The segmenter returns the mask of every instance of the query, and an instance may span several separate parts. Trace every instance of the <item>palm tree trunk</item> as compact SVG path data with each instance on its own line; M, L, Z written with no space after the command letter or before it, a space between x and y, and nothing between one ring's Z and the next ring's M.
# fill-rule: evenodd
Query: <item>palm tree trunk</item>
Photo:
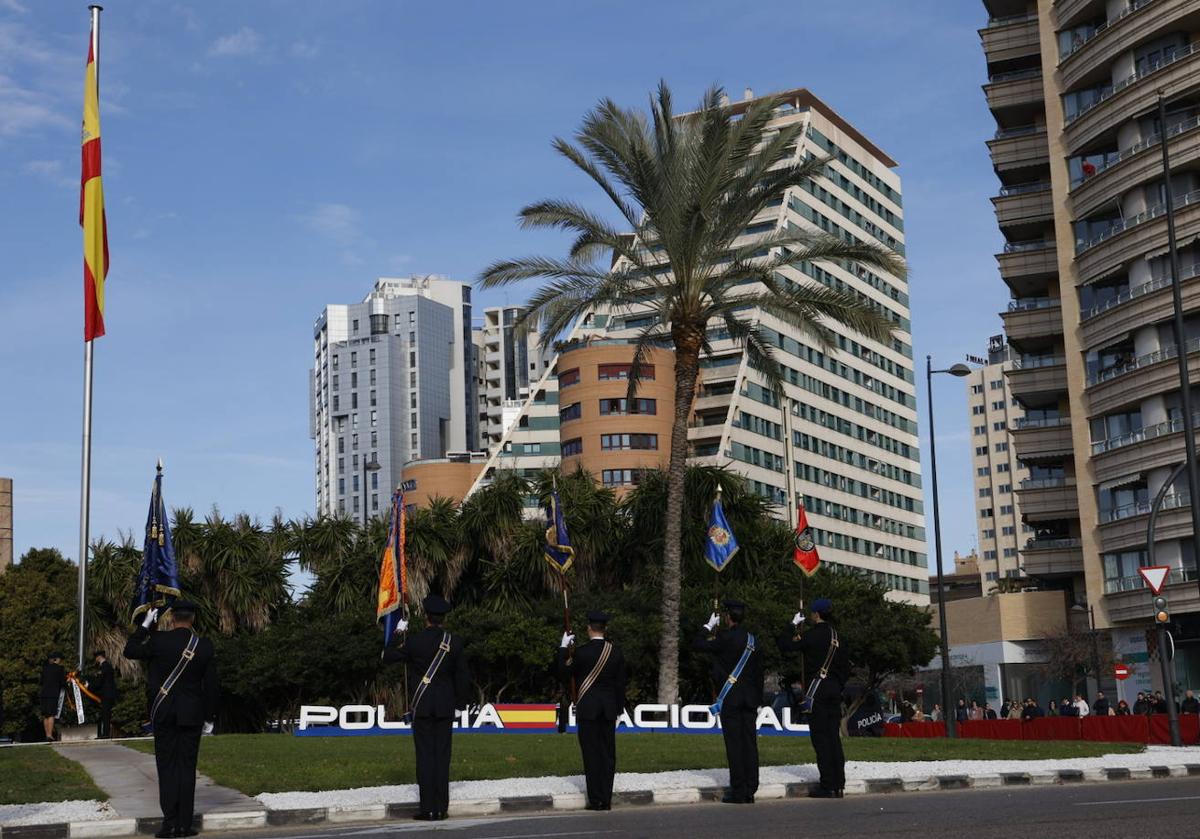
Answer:
M668 471L666 528L663 561L658 703L671 704L679 700L678 672L682 570L681 566L683 513L688 447L688 423L695 394L702 334L673 329L676 356L674 365L675 379L674 415Z

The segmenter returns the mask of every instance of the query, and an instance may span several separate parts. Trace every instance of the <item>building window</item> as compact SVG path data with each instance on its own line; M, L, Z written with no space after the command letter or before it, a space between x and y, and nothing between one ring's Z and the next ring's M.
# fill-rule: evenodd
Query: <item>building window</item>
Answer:
M374 494L371 497L372 511L378 511L379 507L378 502L378 495Z
M992 496L992 491L990 487L985 487L978 490L978 494L980 498L986 498Z
M344 473L345 469L345 458L339 458L337 465L337 470L339 474Z
M355 335L359 332L359 319L352 319L352 330Z
M1011 484L1006 483L1004 484L1000 484L997 491L1001 494L1006 494L1011 493Z
M417 406L417 394L413 391L410 395L410 408L414 410Z
M998 401L992 401L991 406L992 410L1003 411L1005 407L1005 402L1002 400Z
M334 391L338 390L339 384L339 376L335 373L332 377L332 383Z
M357 363L357 352L351 352L351 367L356 369Z
M340 398L338 395L334 395L333 400L333 410L336 411L340 409Z
M1013 505L1002 505L1000 509L1001 515L1013 515Z
M580 379L579 370L577 367L569 370L559 373L558 378L560 388L570 386L578 383Z
M371 390L369 395L370 407L376 407L377 402L376 397L376 390Z
M993 518L993 508L982 508L979 512L981 518Z
M997 473L1006 473L1010 472L1010 464L1006 463L997 464L996 469Z
M352 450L357 451L359 446L359 441L357 433L353 433L352 436Z
M378 431L372 431L370 439L372 448L377 447L378 443Z
M376 490L378 489L378 472L371 472L371 489Z
M418 441L418 434L414 432L411 436L411 446L414 451L415 452L419 444Z
M335 355L332 358L332 369L338 369L339 356Z
M575 438L564 441L561 445L561 456L566 457L582 455L582 438Z
M415 324L416 318L416 312L411 310L408 314L408 321L410 326Z
M354 410L358 408L358 393L351 393L351 409Z
M989 475L991 470L987 466L977 468L977 476L981 477Z
M642 450L658 450L658 434L652 434L624 433L622 434L609 434L601 435L601 450L612 450L635 449Z
M613 470L602 470L602 485L607 486L638 485L643 471L639 469L615 469Z
M359 489L359 476L356 474L352 476L352 491L357 492Z
M339 454L344 453L345 449L345 438L339 436L337 443L337 450Z
M981 405L972 406L972 415L981 415L985 413L985 406Z
M1002 535L1008 536L1015 535L1015 526L1002 526Z
M975 448L975 456L985 456L988 451L986 446L979 446Z
M373 428L377 426L377 411L373 410L370 413L370 423Z
M581 403L575 402L560 409L559 416L560 422L564 422L579 419L581 416Z
M971 394L982 394L984 390L982 384L972 384L970 390Z
M410 388L416 388L417 384L417 373L414 371L410 373L410 378L409 380L410 384Z
M656 399L635 399L630 410L630 402L624 398L600 399L599 406L601 415L626 415L630 414L647 415L656 415Z
M996 444L995 444L994 448L997 453L1008 452L1008 442L1001 442Z
M338 492L340 496L345 494L345 478L338 478Z
M1003 380L994 380L989 383L989 388L992 390L1002 390L1004 385Z
M410 425L413 429L417 427L417 413L410 413Z
M416 353L415 351L410 351L409 356L409 367L415 368L417 364Z
M973 431L975 435L985 435L987 430L985 426L975 426Z
M377 382L376 381L376 370L372 368L369 372L369 383L371 386L375 386Z
M353 496L353 502L352 506L353 512L357 513L359 510L359 500L358 496Z
M376 349L373 348L369 350L369 363L373 365L376 363Z
M616 363L618 364L602 364L598 366L598 379L602 381L609 380L625 380L629 378L632 364ZM642 364L640 368L640 380L655 380L655 369L653 364Z
M993 422L992 427L993 431L1004 431L1006 428L1006 422L1001 421L999 422Z

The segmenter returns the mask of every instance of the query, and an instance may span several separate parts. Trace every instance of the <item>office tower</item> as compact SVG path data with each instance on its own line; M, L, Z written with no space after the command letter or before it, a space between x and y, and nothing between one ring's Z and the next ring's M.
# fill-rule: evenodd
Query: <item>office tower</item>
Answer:
M515 324L522 311L520 307L492 307L484 310L483 325L474 332L479 360L477 382L479 397L478 425L481 431L481 449L491 451L501 444L504 435L519 419L521 409L530 393L530 384L538 381L549 368L553 360L553 353L539 350L540 333L529 326L519 330Z
M1145 656L1150 603L1137 569L1149 561L1147 526L1151 502L1185 456L1173 315L1162 153L1164 138L1171 158L1184 305L1186 350L1193 372L1200 366L1196 235L1200 230L1200 54L1196 43L1197 9L1193 0L1041 0L1037 3L985 0L991 19L981 33L989 80L983 89L998 129L988 144L1000 186L994 207L1006 244L997 259L1014 301L1003 315L1008 342L1016 350L1008 382L1014 399L1045 422L1013 436L1017 455L1030 469L1030 481L1017 492L1024 516L1041 540L1060 539L1060 549L1022 554L1022 563L1040 585L1064 588L1086 627L1089 613L1098 628L1111 628L1115 650L1135 661ZM1186 476L1167 486L1153 561L1172 567L1167 592L1180 637L1200 637L1200 606ZM1200 683L1200 652L1181 643L1175 664L1177 677L1189 687ZM1122 689L1149 687L1152 668L1141 666ZM1167 96L1166 125L1158 123L1158 94Z
M445 457L447 453L469 451L475 438L475 387L469 285L432 276L402 279L381 278L361 303L328 305L314 324L314 365L310 373L310 433L316 444L317 515L347 514L359 519L386 510L392 490L402 479L403 464L414 459Z

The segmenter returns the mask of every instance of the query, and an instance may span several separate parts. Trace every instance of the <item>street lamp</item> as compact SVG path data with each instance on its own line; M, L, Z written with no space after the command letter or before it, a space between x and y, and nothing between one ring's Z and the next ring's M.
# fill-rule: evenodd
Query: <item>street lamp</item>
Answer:
M363 481L362 490L363 512L363 525L365 530L369 522L368 489L368 474L372 472L376 472L382 469L381 465L377 460L373 458L368 462L364 456L363 469Z
M940 516L936 458L936 441L933 410L932 377L934 373L947 374L960 378L971 374L971 369L965 364L957 363L946 369L936 370L932 368L931 356L927 355L927 387L934 525L936 567L938 592L938 607L942 650L941 661L941 689L943 709L947 737L954 739L957 735L955 708L951 703L949 686L950 680L950 652L945 605L944 577L940 525Z

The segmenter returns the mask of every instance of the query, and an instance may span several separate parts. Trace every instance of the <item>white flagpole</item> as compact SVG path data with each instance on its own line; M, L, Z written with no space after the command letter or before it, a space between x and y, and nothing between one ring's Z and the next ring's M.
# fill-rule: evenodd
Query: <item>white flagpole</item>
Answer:
M92 406L93 360L93 340L86 340L85 345L81 483L78 591L78 644L77 669L81 671L85 660L86 604L86 583L89 537ZM99 80L99 15L103 7L92 4L89 8L91 15L91 45L97 88Z

